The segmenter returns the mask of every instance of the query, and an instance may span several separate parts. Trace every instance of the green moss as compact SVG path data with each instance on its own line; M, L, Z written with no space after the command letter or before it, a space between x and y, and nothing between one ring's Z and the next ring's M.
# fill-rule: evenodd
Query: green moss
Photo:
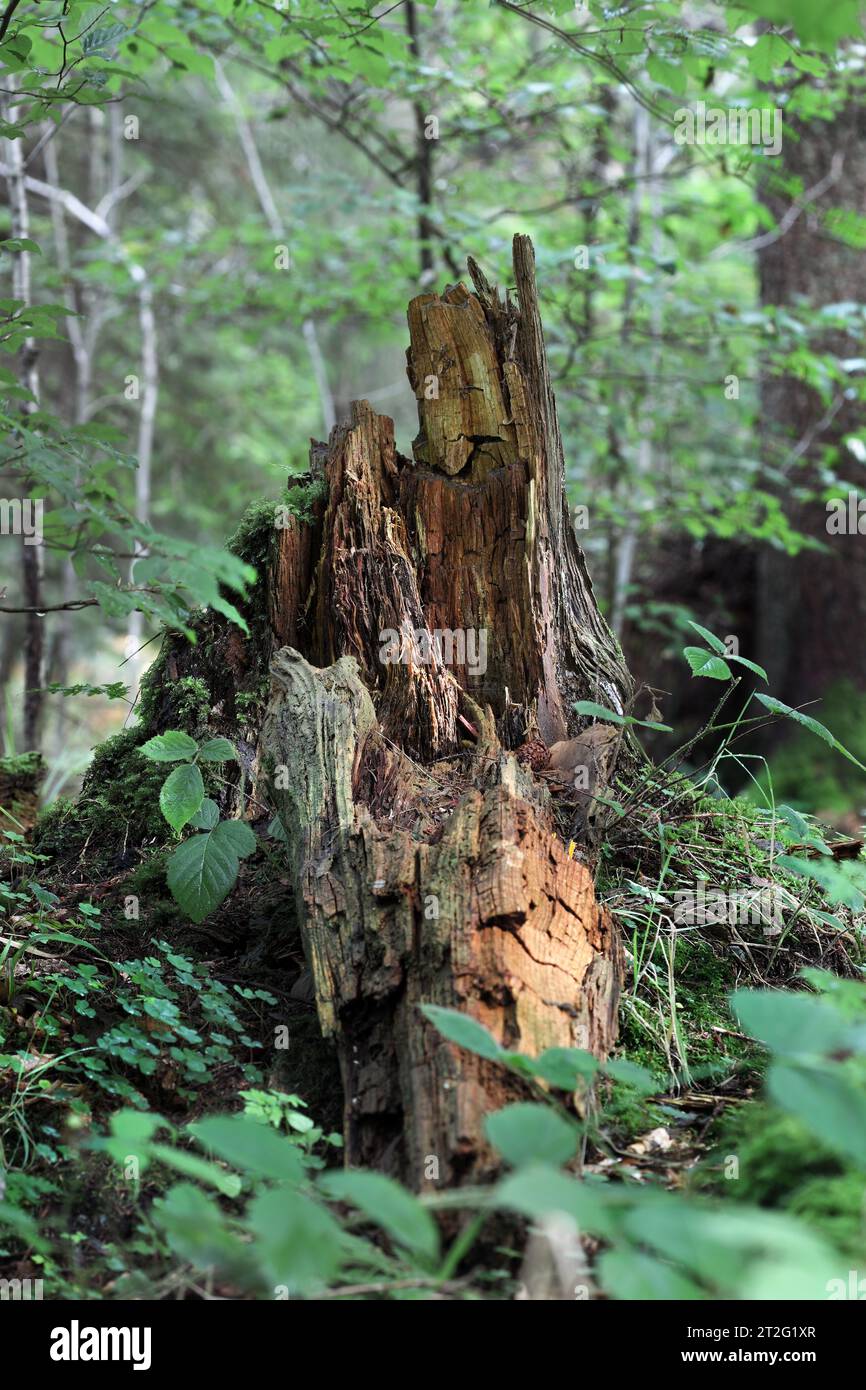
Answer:
M675 960L675 981L679 1023L687 1039L689 1067L718 1064L722 1056L741 1058L756 1052L755 1046L714 1030L721 1028L731 1031L732 1025L729 998L737 983L737 960L729 950L717 953L707 941L696 935L679 938Z
M206 729L211 708L210 693L205 681L198 677L186 676L176 682L176 705L179 723L182 728L191 732Z
M271 499L259 499L251 504L244 513L236 530L226 543L226 548L240 558L251 564L261 573L268 559L273 538L275 517L278 501Z
M21 779L29 777L38 777L44 769L42 755L36 751L0 758L0 776L10 778Z
M314 518L314 511L316 503L325 499L327 495L327 486L323 479L314 480L310 479L287 488L283 503L293 515L303 522L311 523Z
M108 739L97 750L85 776L80 797L75 804L63 800L56 803L36 822L35 841L38 851L62 859L88 851L96 864L108 864L117 859L126 845L139 846L144 843L165 843L172 834L159 808L159 792L166 775L165 765L150 762L137 751L148 735L142 728L134 728Z
M254 688L237 692L235 699L235 712L238 723L241 728L257 728L260 722L263 709L267 701L270 687L269 677L266 672L260 679Z
M316 503L325 498L327 490L324 481L305 477L286 489L275 499L258 499L247 508L235 532L226 544L229 550L258 569L260 574L267 563L275 529L285 522L285 512L307 523L313 520Z

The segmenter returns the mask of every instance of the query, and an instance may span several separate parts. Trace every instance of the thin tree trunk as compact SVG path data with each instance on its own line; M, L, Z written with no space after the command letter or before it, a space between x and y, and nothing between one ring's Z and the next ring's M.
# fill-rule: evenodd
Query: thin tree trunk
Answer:
M433 237L430 215L433 196L433 160L434 144L427 127L427 114L419 100L412 103L415 126L415 165L416 190L419 206L417 225L419 257L420 283L425 286L430 283L434 274L434 262L432 245ZM414 61L418 66L422 60L419 38L416 6L413 0L407 0L405 11L410 50Z
M56 193L49 200L57 265L64 283L64 300L70 311L65 323L71 349L74 385L73 418L76 425L86 423L91 401L92 371L92 354L89 340L78 314L65 212L62 201L55 195L61 186L58 156L59 136L45 142L43 153L46 181ZM74 617L71 612L61 612L56 615L50 663L50 679L64 685L68 683ZM71 558L67 557L62 562L62 602L72 601L76 591L76 577ZM57 702L56 731L55 735L58 754L65 748L68 717L67 701L62 699Z
M159 385L158 344L151 283L142 269L134 265L131 270L138 287L139 322L141 342L141 366L140 407L137 437L137 455L135 515L138 521L145 524L149 521L151 492L152 458ZM127 634L127 656L133 663L133 672L138 665L137 655L142 644L143 624L141 611L135 610L129 615ZM134 569L134 560L130 569L130 579L132 583Z
M39 612L42 602L42 582L44 559L42 544L27 544L27 538L22 535L22 604L29 609L25 617L23 725L22 736L25 750L38 750L41 736L43 647L44 643L43 619ZM8 153L8 184L12 239L29 238L29 209L21 139L6 141ZM22 413L28 415L38 409L39 383L35 338L27 336L20 351L20 382L33 396L22 404ZM32 305L30 254L25 248L13 252L13 297L28 308ZM16 123L16 109L10 105L5 114L10 125Z
M261 161L253 131L243 112L239 101L221 63L216 59L214 66L216 84L226 105L232 113L251 180L264 215L277 244L289 245L288 238ZM302 330L318 391L323 419L325 435L329 435L336 422L335 404L328 379L326 366L319 342L315 322L311 317L303 321Z

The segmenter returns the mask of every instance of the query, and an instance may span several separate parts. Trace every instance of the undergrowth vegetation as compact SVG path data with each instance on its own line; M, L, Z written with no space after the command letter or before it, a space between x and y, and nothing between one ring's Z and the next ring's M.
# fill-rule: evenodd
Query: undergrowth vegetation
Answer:
M447 1042L518 1074L531 1097L488 1116L487 1138L502 1174L487 1186L439 1191L434 1172L420 1196L380 1173L342 1169L334 1056L319 1036L279 864L279 826L259 836L230 896L211 903L204 937L189 926L182 895L166 892L172 834L182 850L212 833L219 816L202 774L235 754L228 740L170 730L144 743L136 729L120 738L138 766L138 800L129 792L123 815L160 814L137 862L86 894L73 876L57 882L51 845L75 807L57 806L44 817L34 845L19 831L4 832L0 951L1 1267L7 1278L42 1277L53 1297L348 1298L842 1298L866 1252L866 986L862 983L865 871L859 846L774 795L772 773L761 762L750 799L725 796L726 764L750 766L739 746L756 716L802 717L765 697L762 714L724 715L739 686L731 671L691 657L697 676L726 682L708 733L718 735L718 752L700 769L686 763L694 742L612 789L597 864L598 891L621 927L626 964L619 1052L605 1064L580 1049L556 1047L535 1057L505 1051L476 1021L449 1009L423 1007ZM237 927L275 889L283 906L282 928L264 939ZM803 730L846 758L855 756L811 718ZM110 816L93 773L83 800ZM141 894L149 901L147 930L138 919ZM108 769L118 750L107 747L97 766Z

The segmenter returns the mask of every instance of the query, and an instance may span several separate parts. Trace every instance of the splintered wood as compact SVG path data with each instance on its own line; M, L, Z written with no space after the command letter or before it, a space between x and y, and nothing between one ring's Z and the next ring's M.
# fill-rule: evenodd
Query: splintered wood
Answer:
M483 1023L503 1046L535 1055L551 1046L578 1046L605 1057L615 1038L622 951L610 919L597 903L590 872L568 853L556 829L549 787L510 751L530 737L549 746L579 739L582 724L570 708L575 698L593 698L622 709L631 687L620 653L598 611L564 503L562 451L538 314L531 245L518 237L514 256L520 305L501 299L473 266L476 294L459 285L410 305L409 375L418 400L420 429L412 462L395 451L392 423L361 401L313 459L328 488L323 514L281 538L269 588L277 653L262 752L274 770L272 795L285 829L301 928L323 1029L336 1039L344 1083L347 1162L377 1166L415 1185L479 1178L496 1167L484 1135L484 1116L521 1092L522 1083L501 1068L446 1044L420 1013L423 1002L459 1009Z

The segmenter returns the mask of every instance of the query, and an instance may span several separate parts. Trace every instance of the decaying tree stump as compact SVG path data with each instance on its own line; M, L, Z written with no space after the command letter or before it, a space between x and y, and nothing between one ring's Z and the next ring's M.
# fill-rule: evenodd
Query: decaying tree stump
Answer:
M517 236L514 247L515 300L499 296L470 261L475 293L460 285L410 304L408 368L421 420L412 462L395 451L392 422L356 401L349 422L312 450L312 473L326 484L327 500L317 517L282 530L269 581L270 622L277 647L259 760L270 768L272 798L284 827L301 928L323 1029L337 1042L345 1091L347 1161L377 1166L420 1188L432 1173L447 1183L490 1170L482 1120L520 1085L495 1066L445 1044L420 1013L423 1001L455 1007L481 1021L504 1045L536 1054L549 1046L580 1046L606 1056L616 1032L621 953L610 918L597 904L588 867L568 855L547 783L512 751L528 740L547 746L578 736L585 723L571 707L581 697L623 710L632 687L616 643L598 611L564 498L564 463L539 314L531 242Z

